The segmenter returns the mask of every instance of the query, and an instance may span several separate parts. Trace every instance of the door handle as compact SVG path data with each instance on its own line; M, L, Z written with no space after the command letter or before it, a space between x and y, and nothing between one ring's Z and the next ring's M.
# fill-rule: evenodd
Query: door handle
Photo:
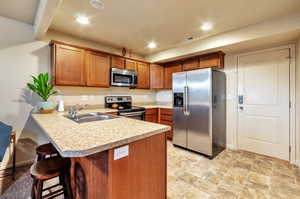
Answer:
M184 87L185 91L185 115L188 116L190 115L189 106L189 101L188 90L188 86L186 86Z
M238 98L238 102L239 104L243 104L244 102L244 96L243 95L239 95Z
M186 108L186 102L187 104L186 97L186 86L184 86L184 90L183 99L183 112L185 116L187 115Z
M243 106L239 106L239 108L242 112L244 109L244 107Z

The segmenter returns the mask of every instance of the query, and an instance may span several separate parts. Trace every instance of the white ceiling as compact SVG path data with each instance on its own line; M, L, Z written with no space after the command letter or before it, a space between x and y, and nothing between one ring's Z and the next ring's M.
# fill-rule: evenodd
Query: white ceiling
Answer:
M85 39L107 44L116 47L125 47L133 51L142 55L147 55L178 46L186 42L185 38L189 36L196 38L205 38L209 36L236 29L260 22L275 17L283 16L291 13L299 11L300 4L300 0L213 0L191 0L187 1L161 0L104 0L106 7L102 10L93 9L89 4L89 0L64 0L61 6L57 11L51 24L50 29L70 34ZM90 17L91 25L81 25L75 22L75 17L81 14ZM207 21L212 22L215 26L213 30L209 32L204 32L200 30L201 24ZM148 41L156 41L158 44L158 48L151 50L146 48Z
M0 0L0 16L6 17L9 18L26 23L31 24L33 24L36 12L36 10L38 6L39 0Z

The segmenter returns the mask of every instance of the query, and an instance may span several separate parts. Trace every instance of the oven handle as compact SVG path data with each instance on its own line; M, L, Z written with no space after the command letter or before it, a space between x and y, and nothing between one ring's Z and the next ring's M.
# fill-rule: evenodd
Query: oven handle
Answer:
M137 116L145 114L145 111L139 111L139 112L125 113L119 113L120 116Z

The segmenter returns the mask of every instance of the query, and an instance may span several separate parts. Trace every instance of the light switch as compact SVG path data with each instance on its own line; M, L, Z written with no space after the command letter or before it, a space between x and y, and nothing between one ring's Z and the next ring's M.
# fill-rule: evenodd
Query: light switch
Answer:
M129 154L129 146L128 145L118 148L114 149L114 160L116 160L120 159L124 157L127 157Z

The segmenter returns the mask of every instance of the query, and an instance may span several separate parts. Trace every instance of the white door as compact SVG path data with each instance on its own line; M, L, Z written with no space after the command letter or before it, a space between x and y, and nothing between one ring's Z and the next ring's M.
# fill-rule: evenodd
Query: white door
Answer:
M245 150L282 159L289 160L289 139L290 135L289 130L289 66L290 62L289 55L290 53L288 49L279 50L246 55L238 57L238 99L239 103L238 108L238 142L239 148Z

